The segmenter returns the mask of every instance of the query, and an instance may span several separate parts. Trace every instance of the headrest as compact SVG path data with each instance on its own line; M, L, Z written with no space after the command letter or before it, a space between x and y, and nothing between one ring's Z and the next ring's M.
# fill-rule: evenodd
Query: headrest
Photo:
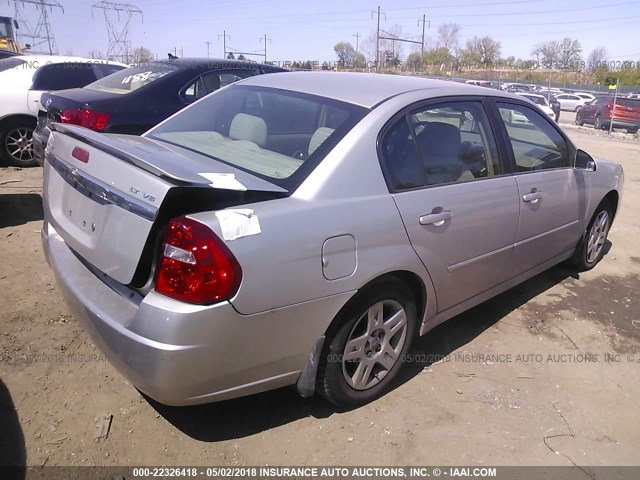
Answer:
M314 133L311 138L308 149L308 155L311 156L316 149L336 130L331 128L325 127L319 127Z
M238 113L233 119L230 126L229 137L235 140L244 140L252 142L262 147L266 146L267 140L267 126L265 121L259 117L242 113Z
M453 125L441 122L432 122L425 126L424 130L416 137L424 155L446 156L453 155L458 155L461 147L461 138L459 129Z

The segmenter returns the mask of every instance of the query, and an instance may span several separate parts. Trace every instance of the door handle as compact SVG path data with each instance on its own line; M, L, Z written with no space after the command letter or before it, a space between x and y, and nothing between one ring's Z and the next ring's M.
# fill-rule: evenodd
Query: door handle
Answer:
M444 224L447 220L451 219L452 216L450 211L444 211L439 213L433 213L422 216L419 219L419 223L422 225L429 225L440 226Z
M538 203L539 198L540 200L543 196L542 192L537 191L533 191L529 193L522 196L524 202Z

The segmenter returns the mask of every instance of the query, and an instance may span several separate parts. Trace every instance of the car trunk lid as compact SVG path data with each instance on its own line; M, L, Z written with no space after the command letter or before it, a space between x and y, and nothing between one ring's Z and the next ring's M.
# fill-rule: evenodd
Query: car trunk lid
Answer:
M177 151L148 138L120 135L104 135L77 126L54 124L45 164L44 193L45 218L56 230L70 248L95 267L121 283L143 285L148 278L156 239L170 217L210 209L216 209L247 202L257 196L264 198L275 198L286 195L286 191L280 187L212 159ZM221 174L228 180L233 174L232 187L237 189L213 187L211 178Z

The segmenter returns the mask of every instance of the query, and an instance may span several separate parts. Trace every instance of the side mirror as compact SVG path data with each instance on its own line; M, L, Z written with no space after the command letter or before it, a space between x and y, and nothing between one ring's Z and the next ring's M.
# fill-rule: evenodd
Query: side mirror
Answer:
M14 27L17 31L19 29L19 25L17 21L17 20L14 19L13 22Z
M596 171L596 163L594 159L587 153L582 150L578 150L576 156L575 167L583 170L591 172Z

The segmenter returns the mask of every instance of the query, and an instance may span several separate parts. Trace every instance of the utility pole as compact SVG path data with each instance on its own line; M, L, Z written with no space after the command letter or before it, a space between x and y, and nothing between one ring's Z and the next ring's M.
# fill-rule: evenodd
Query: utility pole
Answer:
M207 58L211 57L210 56L210 46L212 42L208 41L205 42L207 46Z
M612 132L612 131L615 114L616 107L617 103L617 99L619 90L620 80L618 77L616 80L616 87L614 95L613 104L611 112L611 117L609 125L609 130L608 132L610 136Z
M271 40L271 39L267 37L267 34L266 34L259 40L264 41L264 62L267 63L267 45L268 41L270 44Z
M386 15L385 13L381 13L380 8L378 5L377 9L377 19L376 42L376 71L379 71L379 51L380 29L380 15L384 15L386 21ZM373 12L371 12L372 19L374 14L376 14L376 12L371 11Z
M426 15L423 14L423 16L421 20L419 18L418 23L418 27L422 22L422 42L421 53L421 57L424 58L425 35L425 27L428 22L429 27L430 29L430 21L426 21Z
M356 37L356 50L355 48L356 54L358 53L359 43L359 39L361 35L358 33L351 35L355 37Z
M376 71L379 71L379 44L380 22L380 6L378 6L377 9L377 28L376 35L377 33L376 44Z
M226 30L223 30L223 34L217 36L219 40L222 35L223 41L223 57L225 60L227 56L226 45L226 40L228 37L230 41L231 37L230 36L226 34Z

